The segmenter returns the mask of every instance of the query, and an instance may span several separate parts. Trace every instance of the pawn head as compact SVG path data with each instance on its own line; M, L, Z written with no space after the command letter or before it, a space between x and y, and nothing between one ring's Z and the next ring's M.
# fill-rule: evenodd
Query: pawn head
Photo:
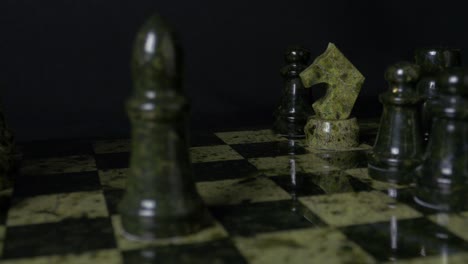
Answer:
M285 55L285 59L287 63L298 63L307 64L310 58L310 52L306 49L300 46L292 46L287 48L284 55Z
M414 83L418 81L420 74L420 68L419 66L406 61L402 61L394 64L388 67L385 74L385 79L389 82L395 84L401 84Z

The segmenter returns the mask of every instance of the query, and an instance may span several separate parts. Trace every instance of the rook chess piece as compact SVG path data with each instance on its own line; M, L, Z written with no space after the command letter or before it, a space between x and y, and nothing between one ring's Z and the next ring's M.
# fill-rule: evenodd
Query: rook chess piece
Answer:
M421 205L439 210L466 210L468 207L468 69L452 68L441 74L439 79L438 86L440 90L440 94L436 100L432 102L432 107L434 117L432 129L427 149L424 156L422 165L418 168L417 175L417 186L415 200Z
M135 239L146 240L184 235L195 232L210 224L211 219L195 187L192 177L191 165L186 138L186 122L188 111L188 103L180 86L180 56L173 33L162 19L158 16L152 16L141 29L136 37L132 61L132 72L134 83L134 90L133 94L127 103L127 109L132 125L132 142L129 179L125 194L119 206L123 228L127 237Z
M421 76L418 82L417 87L418 92L423 99L421 110L421 130L422 128L424 142L427 143L432 125L432 114L429 106L431 102L437 98L439 92L438 90L436 81L437 75L445 69L453 67L460 66L461 62L461 57L460 50L456 49L440 48L421 48L416 50L415 55L415 61L421 68Z
M280 135L289 137L290 138L297 138L304 137L304 127L307 121L308 116L312 114L312 108L308 104L304 102L305 90L299 75L299 73L305 69L310 56L310 52L301 47L289 47L285 53L285 61L288 64L281 69L281 73L285 80L285 88L279 105L274 114L275 121L273 126L273 130Z
M390 86L388 91L380 95L380 100L383 105L383 113L381 119L379 130L373 150L369 157L368 163L369 175L374 179L398 183L408 183L412 181L414 177L413 172L417 165L419 165L422 153L422 140L419 127L418 108L420 99L414 86L419 78L419 66L405 62L400 62L389 67L386 72L385 77Z

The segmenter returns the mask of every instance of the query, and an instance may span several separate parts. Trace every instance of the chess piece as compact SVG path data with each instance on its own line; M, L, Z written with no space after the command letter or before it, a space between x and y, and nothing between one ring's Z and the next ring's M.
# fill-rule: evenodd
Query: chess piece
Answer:
M417 171L417 187L415 199L418 203L424 206L440 210L457 210L461 209L466 210L468 207L468 165L468 69L452 68L441 74L438 80L439 96L432 104L431 108L433 112L434 116L432 129L427 149L424 155L423 162Z
M15 147L13 135L9 129L7 125L3 114L0 109L0 191L7 188L11 187L11 176L16 166L17 161L15 155Z
M306 143L309 148L318 149L329 149L333 150L344 149L348 149L359 145L359 128L356 118L350 118L351 112L365 78L353 65L338 49L334 44L329 43L327 49L323 54L316 58L312 64L300 74L301 79L305 87L308 88L316 84L323 83L327 83L327 91L325 96L315 102L312 107L317 115L309 117L308 121L304 129L306 134Z
M418 82L417 87L418 92L423 99L421 109L421 127L423 134L423 139L426 144L429 139L430 131L432 124L432 114L429 107L430 103L438 97L438 90L436 81L437 75L445 69L462 65L461 64L461 57L460 50L456 49L440 48L422 48L415 51L415 61L421 68L421 76Z
M180 55L174 34L161 17L155 15L146 22L137 35L135 42L132 60L132 72L134 84L134 90L133 94L127 103L127 109L132 125L132 144L130 166L130 176L125 194L119 206L123 228L130 239L148 240L185 235L198 231L210 224L211 219L197 191L192 178L191 164L187 145L186 122L188 111L188 102L181 89L181 66Z
M275 121L273 126L273 130L280 135L289 137L290 138L299 138L304 137L304 125L306 124L308 116L310 116L312 112L312 108L304 102L305 90L298 74L305 69L310 56L310 52L301 47L289 47L285 53L285 61L288 64L281 69L281 73L285 81L284 91L279 105L274 114Z
M414 176L413 172L417 165L419 165L422 154L422 142L418 112L418 107L421 100L417 93L415 86L418 80L420 70L419 66L406 62L400 62L389 67L386 72L385 77L389 84L389 90L380 95L380 101L383 105L383 112L381 118L379 130L373 150L369 156L368 163L369 175L374 179L396 183L408 183L413 181Z

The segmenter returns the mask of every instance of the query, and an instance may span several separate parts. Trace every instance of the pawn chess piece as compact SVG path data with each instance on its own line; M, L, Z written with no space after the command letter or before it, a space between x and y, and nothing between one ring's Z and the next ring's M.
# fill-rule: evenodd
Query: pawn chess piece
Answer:
M432 130L427 149L424 155L422 164L417 171L417 186L415 200L420 204L424 206L439 210L466 210L468 207L468 176L468 69L452 68L441 74L438 80L438 86L440 89L439 97L433 102L431 107L434 115Z
M305 69L310 57L310 52L301 47L289 47L285 53L285 61L288 64L281 69L281 73L285 80L285 85L281 101L274 114L275 122L274 120L273 130L278 134L291 138L300 138L305 136L304 131L304 127L307 121L308 116L312 115L312 110L311 106L304 102L305 93L305 89L299 76L299 73Z
M173 33L164 21L158 16L152 16L141 29L136 37L132 60L132 72L134 84L134 90L133 94L127 103L127 109L132 125L132 143L129 180L127 185L126 192L119 206L124 231L128 238L140 240L149 240L186 235L200 230L211 223L211 219L197 191L192 178L191 164L188 149L186 131L186 121L188 113L188 102L182 92L180 78L180 56Z
M369 157L368 163L369 175L374 179L396 183L408 183L413 181L414 175L413 171L420 162L422 151L422 141L419 124L418 111L420 99L415 88L416 83L419 77L419 66L405 62L400 62L389 67L386 72L385 77L389 84L389 90L380 95L380 100L383 105L383 113L381 119L379 130L373 150Z
M418 82L417 87L418 92L423 99L421 110L421 127L423 134L424 144L429 140L430 131L432 124L432 114L429 106L432 101L436 99L439 93L436 81L437 75L447 68L455 67L461 65L461 55L460 50L456 49L440 48L422 48L415 51L415 61L421 68L421 76Z

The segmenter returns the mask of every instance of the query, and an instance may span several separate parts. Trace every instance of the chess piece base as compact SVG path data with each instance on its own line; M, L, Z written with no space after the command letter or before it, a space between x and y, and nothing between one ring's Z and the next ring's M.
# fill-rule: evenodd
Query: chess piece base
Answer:
M132 240L145 241L153 241L161 239L180 237L189 235L200 231L205 228L209 227L213 225L213 221L207 212L202 209L201 207L199 211L179 217L161 217L149 216L143 217L137 213L133 214L128 214L124 213L123 217L121 218L123 230L126 237Z
M368 172L370 177L376 180L387 182L395 184L405 184L412 183L414 179L413 169L409 168L404 169L398 166L390 167L392 166L385 166L385 168L372 165L370 161L368 167ZM369 159L372 160L372 155L370 155Z
M341 150L356 147L359 145L359 127L356 118L352 118L340 120L326 120L320 119L316 116L310 116L304 130L306 137L306 144L309 148L316 149L337 150Z

